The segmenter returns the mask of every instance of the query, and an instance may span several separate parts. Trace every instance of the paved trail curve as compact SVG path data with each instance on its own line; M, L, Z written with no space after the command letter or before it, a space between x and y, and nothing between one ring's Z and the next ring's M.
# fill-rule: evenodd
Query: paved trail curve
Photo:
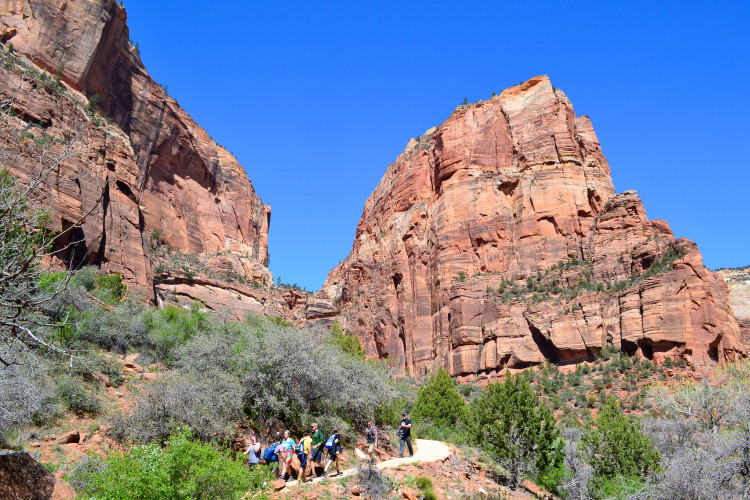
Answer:
M416 439L415 444L416 450L414 455L410 457L406 456L403 458L394 458L375 464L380 469L384 469L406 464L411 464L417 462L430 462L442 460L448 457L451 453L450 449L445 443L438 441L422 439ZM336 478L346 477L356 473L356 468L351 468L343 471L341 475L332 476ZM360 450L356 448L357 457L364 460L368 457ZM286 485L287 488L301 484L297 481L289 481ZM312 478L305 482L317 482L326 478Z

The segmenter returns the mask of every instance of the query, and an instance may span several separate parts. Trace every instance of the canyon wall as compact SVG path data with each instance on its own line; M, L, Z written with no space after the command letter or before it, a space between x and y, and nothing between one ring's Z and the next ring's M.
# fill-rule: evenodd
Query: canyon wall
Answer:
M721 269L715 271L726 283L729 288L729 298L736 318L739 324L743 342L745 346L750 346L750 267Z
M113 0L78 1L46 0L0 2L0 37L4 44L0 83L0 96L12 99L13 115L5 125L2 148L6 151L23 151L19 133L37 142L48 136L57 142L43 151L26 151L10 164L10 171L26 182L38 172L40 154L63 159L48 180L45 201L53 220L50 228L61 232L83 221L60 241L59 265L74 267L91 264L111 273L121 273L131 290L139 290L154 302L203 300L210 308L230 308L238 318L248 312L289 316L289 302L300 312L305 296L288 292L293 298L268 293L261 285L273 281L267 268L270 207L262 203L246 173L233 156L213 140L146 71L137 48L130 43L124 8ZM95 95L99 102L88 103Z
M350 255L331 272L318 298L327 298L340 312L340 321L348 331L357 333L371 355L398 359L410 374L421 376L441 366L457 377L493 376L505 368L522 368L548 360L565 363L592 359L606 344L651 358L678 356L705 365L745 354L723 281L703 267L701 254L691 241L674 237L666 221L649 220L635 191L616 194L608 166L588 116L576 116L567 97L543 75L511 88L486 101L460 106L443 124L410 141L365 204Z

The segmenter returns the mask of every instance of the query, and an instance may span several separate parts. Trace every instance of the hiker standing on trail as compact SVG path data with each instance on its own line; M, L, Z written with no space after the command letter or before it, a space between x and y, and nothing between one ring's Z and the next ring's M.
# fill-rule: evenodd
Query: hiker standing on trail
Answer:
M248 447L243 453L248 456L248 467L250 471L258 464L260 460L260 456L261 446L256 435L251 436L251 443Z
M307 474L308 464L312 463L311 454L311 446L312 440L311 436L312 432L307 430L304 436L300 441L298 446L300 462L300 471L298 479L303 481Z
M411 436L410 432L411 426L411 421L408 417L408 415L405 411L402 415L402 420L399 429L400 446L399 455L400 458L403 458L404 454L404 450L405 444L408 448L409 456L413 456L413 450L411 442Z
M368 428L366 437L368 446L367 450L367 454L369 458L370 464L375 462L374 454L377 443L378 432L376 427L374 426L373 422L368 422Z
M318 463L322 463L323 457L323 451L325 443L325 437L322 431L318 427L317 423L312 423L312 429L313 431L311 444L312 454L312 461ZM314 472L314 465L313 470Z
M284 439L281 443L281 454L279 455L279 459L281 470L281 477L285 479L287 472L292 456L293 451L295 444L294 440L291 438L289 430L284 430Z
M341 474L339 467L339 461L338 457L341 452L341 438L338 428L334 428L333 433L328 439L325 444L325 447L328 451L329 457L330 459L325 466L322 477L327 477L327 470L334 461L336 462L336 475Z

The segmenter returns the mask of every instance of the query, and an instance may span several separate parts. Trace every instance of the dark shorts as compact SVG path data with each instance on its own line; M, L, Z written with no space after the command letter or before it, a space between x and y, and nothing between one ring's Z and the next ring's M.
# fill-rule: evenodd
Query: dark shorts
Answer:
M336 460L337 456L337 451L335 447L333 448L328 449L328 454L330 458L331 461Z
M319 463L320 463L323 457L323 455L322 451L318 449L319 450L314 450L312 453L312 461Z

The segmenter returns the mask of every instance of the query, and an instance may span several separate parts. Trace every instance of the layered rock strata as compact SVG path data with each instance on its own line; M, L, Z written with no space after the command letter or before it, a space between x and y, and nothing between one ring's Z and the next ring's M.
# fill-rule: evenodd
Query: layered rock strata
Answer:
M507 367L521 368L545 361L576 362L593 358L606 344L651 358L677 355L705 365L744 354L724 283L703 266L700 253L692 241L675 239L666 221L648 219L636 192L615 193L608 165L588 117L576 116L567 97L543 76L506 90L489 100L457 108L446 122L409 142L365 204L350 255L330 273L321 293L340 309L342 325L359 335L370 354L399 359L409 373L419 376L443 366L455 377L492 376Z
M726 283L729 288L729 298L736 318L739 324L743 342L746 348L750 348L750 267L738 268L720 269L715 271Z
M147 73L137 49L129 41L125 9L113 0L75 1L33 0L0 3L0 37L4 44L0 83L0 95L13 100L13 116L6 126L17 134L4 130L2 147L7 151L20 150L18 132L37 143L48 136L57 142L46 149L31 143L31 150L11 163L10 170L24 182L36 173L41 148L48 158L65 158L48 179L45 202L53 219L50 229L61 232L82 221L59 242L59 264L74 267L92 263L111 273L120 272L131 289L143 290L152 301L159 295L202 299L211 308L248 304L239 309L269 314L256 291L251 300L240 291L226 288L220 283L191 282L189 292L181 293L175 281L191 279L166 266L163 273L154 254L158 247L174 249L215 265L203 278L210 279L228 266L246 283L272 283L267 266L270 207L262 203L245 171L230 153L220 146Z

